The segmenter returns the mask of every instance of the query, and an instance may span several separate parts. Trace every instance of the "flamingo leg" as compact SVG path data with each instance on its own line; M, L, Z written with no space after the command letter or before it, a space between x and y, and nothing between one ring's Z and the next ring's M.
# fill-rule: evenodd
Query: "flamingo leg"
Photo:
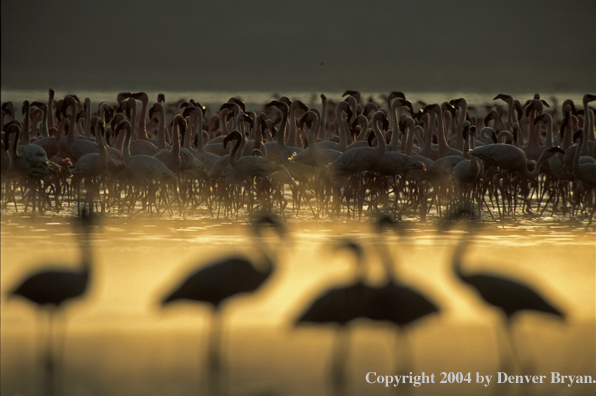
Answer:
M346 364L348 356L349 338L349 331L345 326L341 326L336 336L333 349L333 353L330 371L331 387L331 393L335 396L345 396L346 392Z
M45 349L42 355L43 379L42 384L42 394L46 396L57 396L55 385L56 364L53 353L53 340L54 316L54 312L51 307L48 311L48 319L46 333L46 342Z
M221 395L221 373L222 369L220 355L220 347L222 335L222 330L221 313L218 308L215 308L212 317L211 331L208 348L207 365L207 376L206 381L208 384L209 392L208 394L212 396L217 396Z
M407 333L400 328L398 328L396 332L395 341L396 352L395 356L399 357L401 354L401 362L398 357L395 362L395 373L399 375L408 375L410 372L412 370L407 368L412 366L413 359L413 355L411 345ZM396 389L399 394L408 394L410 387L401 387L397 386Z

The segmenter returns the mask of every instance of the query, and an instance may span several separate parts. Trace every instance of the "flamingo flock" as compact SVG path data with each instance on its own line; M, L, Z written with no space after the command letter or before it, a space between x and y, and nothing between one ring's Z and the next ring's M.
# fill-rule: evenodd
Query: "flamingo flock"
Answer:
M258 211L275 211L281 216L305 216L356 219L382 212L423 221L440 218L455 208L469 206L477 215L496 220L547 215L592 220L596 211L595 176L596 153L594 109L588 105L596 99L596 94L584 94L581 107L568 98L559 105L556 97L546 102L537 94L527 100L500 93L483 106L469 104L465 97L439 103L411 102L403 92L394 91L384 98L364 97L360 92L349 90L335 101L321 94L321 103L305 104L301 99L282 96L250 112L237 96L213 110L193 99L168 102L161 93L153 104L146 92L119 92L113 104L100 102L95 107L90 97L81 101L76 95L66 95L60 100L51 88L47 101L22 102L22 120L14 112L21 104L9 102L2 103L2 212L65 212L75 202L80 202L82 180L91 211L109 214L191 216L249 216Z

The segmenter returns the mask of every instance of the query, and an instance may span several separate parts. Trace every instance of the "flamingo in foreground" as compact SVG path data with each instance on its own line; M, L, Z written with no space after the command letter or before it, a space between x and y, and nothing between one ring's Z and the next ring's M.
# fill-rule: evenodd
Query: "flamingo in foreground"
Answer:
M387 278L385 284L380 287L376 288L368 304L367 317L377 321L386 321L395 324L398 328L398 340L402 335L405 339L407 333L403 331L426 317L439 313L440 309L437 305L414 288L399 281L399 277L395 273L392 257L385 244L379 241L377 245L378 251L385 269ZM383 236L383 231L387 228L394 228L398 225L387 216L381 216L375 224L380 240ZM408 347L407 339L403 346ZM408 367L408 364L402 364L401 367ZM411 355L409 347L406 352Z
M82 232L78 237L81 251L81 257L78 270L54 269L40 271L28 277L8 293L8 298L19 297L34 304L39 308L48 311L49 325L47 332L47 342L44 360L45 373L44 394L49 395L55 395L56 385L55 381L56 363L60 357L54 351L52 336L54 319L67 302L82 298L87 290L92 269L93 259L89 238L91 221L91 216L84 212L81 218L77 219ZM62 263L50 266L63 267ZM63 346L63 341L59 348Z
M365 270L362 247L354 241L346 240L338 244L335 248L345 248L353 252L356 258L356 267L357 271L355 281L349 285L332 288L324 292L317 298L310 305L294 322L295 326L307 324L333 324L339 326L334 345L330 370L331 379L334 395L345 395L346 376L345 368L348 357L349 338L348 324L356 319L367 317L366 302L373 288L364 283Z
M524 311L532 311L550 315L558 319L565 320L565 313L556 307L530 286L519 280L487 273L466 274L462 269L463 257L471 241L471 236L464 236L457 245L452 257L451 264L454 272L458 279L474 289L486 303L498 309L504 316L508 342L512 353L512 359L520 364L513 341L513 319ZM461 214L467 214L467 210L463 210ZM503 357L503 362L507 360Z
M219 351L221 342L223 326L221 312L223 303L234 297L244 293L254 293L270 278L274 270L276 260L274 255L261 240L257 240L256 244L262 256L261 262L256 263L245 257L239 256L233 256L205 265L191 274L177 287L163 298L160 305L165 306L180 300L189 300L209 304L212 308L212 323L211 334L208 346L208 368L209 394L215 396L220 395L220 375L221 371ZM270 217L264 216L255 221L253 225L256 237L261 237L263 226L269 226L283 238L285 230L279 222Z

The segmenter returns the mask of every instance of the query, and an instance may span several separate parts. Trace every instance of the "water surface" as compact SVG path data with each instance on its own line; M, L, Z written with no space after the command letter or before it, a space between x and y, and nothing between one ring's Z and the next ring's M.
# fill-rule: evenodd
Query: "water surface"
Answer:
M204 368L211 313L207 306L184 302L162 309L157 302L194 269L235 252L254 257L256 250L247 224L226 221L105 218L92 234L95 259L91 288L85 298L66 307L66 342L63 360L64 395L178 395L205 394ZM295 319L322 291L354 281L355 261L349 254L332 250L328 247L342 237L354 238L365 247L368 283L379 284L385 277L375 246L378 237L367 223L302 222L288 222L289 236L280 246L277 268L269 282L255 295L239 296L223 306L224 330L225 392L230 395L329 395L328 369L336 330L333 326L292 326ZM393 391L366 382L365 375L371 371L386 375L397 374L396 364L403 363L402 371L417 373L466 372L495 375L502 370L499 355L505 347L502 341L503 321L498 312L482 303L474 292L458 282L449 266L454 247L465 232L462 228L439 234L432 225L406 224L406 236L387 235L383 241L389 246L402 280L421 291L439 305L442 313L420 321L407 331L407 340L392 326L361 319L350 326L348 367L349 394L388 394ZM518 224L485 225L466 254L464 268L471 272L480 270L525 281L568 315L565 322L531 312L520 315L515 322L514 331L526 373L550 376L550 371L596 377L596 232L570 224ZM38 394L40 373L39 353L43 345L43 323L35 307L19 299L6 300L6 292L28 275L53 263L64 268L77 268L78 241L68 218L48 217L33 220L24 216L2 216L1 232L2 395ZM408 388L412 394L493 394L514 392L537 394L592 394L595 385L497 385L486 388L478 384L436 384ZM406 359L404 341L410 344L413 359ZM280 244L273 235L261 243Z

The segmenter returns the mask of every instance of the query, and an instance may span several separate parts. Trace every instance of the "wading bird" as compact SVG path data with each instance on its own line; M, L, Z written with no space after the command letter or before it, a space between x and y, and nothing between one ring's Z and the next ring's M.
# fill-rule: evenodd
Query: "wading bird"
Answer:
M54 351L53 328L56 317L63 312L64 306L67 302L83 297L87 290L92 269L93 259L89 238L91 221L91 216L84 212L79 221L81 228L81 232L78 236L81 251L80 268L76 270L58 269L43 270L28 277L8 293L8 298L19 297L24 299L47 311L48 315L47 341L45 354L43 358L45 371L44 394L48 395L55 395L56 381L55 375L56 369L56 362L61 360L59 354ZM58 344L58 353L63 345L63 341ZM49 266L51 267L62 267L62 263Z
M373 289L364 283L365 269L362 247L355 242L347 240L335 246L339 248L346 248L353 252L356 258L356 272L355 280L349 285L332 288L324 292L309 305L306 309L294 322L295 326L307 324L330 324L339 326L336 336L332 354L330 369L331 383L334 395L344 395L346 390L346 363L348 359L349 341L348 324L356 319L366 317L367 298Z
M223 330L222 315L222 304L231 298L244 293L255 293L271 276L276 266L276 258L274 254L260 238L263 226L269 226L283 237L284 229L280 223L270 217L262 216L253 225L257 239L256 244L262 257L260 262L254 262L246 257L238 256L233 256L205 265L191 274L177 287L165 296L161 302L163 307L179 300L189 300L209 304L212 308L212 315L211 334L208 346L208 367L209 395L216 396L220 394L220 380L221 368L219 352Z
M459 242L454 251L451 262L452 269L459 280L473 288L486 303L498 309L504 317L506 332L506 338L512 353L511 357L515 363L521 364L518 354L513 341L513 319L518 316L521 312L530 311L546 314L564 320L565 313L550 303L539 293L530 286L519 280L503 276L486 273L480 273L468 274L462 270L463 257L471 241L471 235L466 235ZM504 354L502 361L503 367L508 358ZM458 216L470 213L464 210Z

